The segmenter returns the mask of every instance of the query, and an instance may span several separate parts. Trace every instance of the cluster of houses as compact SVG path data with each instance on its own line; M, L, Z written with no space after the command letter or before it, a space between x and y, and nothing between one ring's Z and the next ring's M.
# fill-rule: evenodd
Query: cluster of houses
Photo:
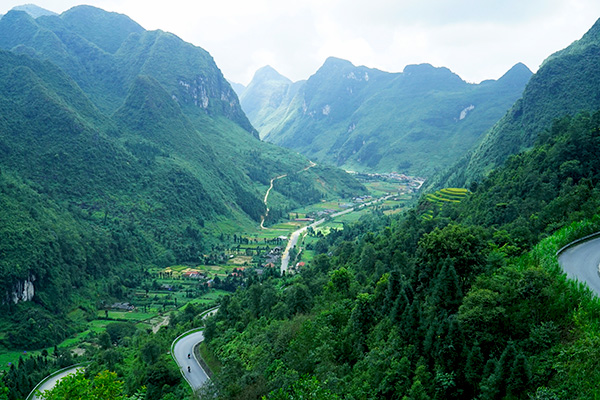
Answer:
M194 270L189 270L191 271L187 271L184 273L182 275L184 279L192 279L196 280L205 279L207 278L207 275L202 272Z

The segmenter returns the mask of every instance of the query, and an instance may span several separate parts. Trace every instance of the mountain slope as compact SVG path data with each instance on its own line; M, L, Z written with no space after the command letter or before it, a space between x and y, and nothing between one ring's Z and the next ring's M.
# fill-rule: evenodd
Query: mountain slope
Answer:
M280 121L283 116L281 115L287 108L300 87L303 85L303 81L295 83L280 74L270 66L265 66L256 72L251 82L240 97L240 102L244 111L253 125L260 133L262 137L267 136L271 129Z
M573 115L580 111L593 111L600 108L600 31L600 19L594 25L582 38L565 49L550 56L531 79L523 92L522 98L518 100L504 117L489 130L480 144L458 164L437 181L455 185L462 185L479 179L504 161L509 155L517 153L532 146L538 134L549 128L553 120L566 114Z
M0 185L5 188L0 197L0 209L11 210L7 217L16 224L1 227L0 291L2 314L0 325L19 332L33 329L19 316L33 314L40 326L66 326L65 313L76 302L85 310L95 310L95 304L87 304L85 299L124 294L123 285L134 286L145 276L148 265L167 266L177 262L199 263L216 242L215 235L257 226L266 209L262 199L272 177L298 172L310 164L305 157L260 141L241 109L237 97L207 52L163 31L147 32L127 17L86 6L73 8L59 16L41 16L35 20L25 12L11 10L0 22L0 52ZM313 168L303 173L299 191L278 191L279 211L332 195L365 191L350 176L323 168ZM0 335L0 345L37 347L54 343L72 333L67 329L39 329L39 335ZM93 29L117 29L106 37Z
M305 83L298 84L297 91L291 101L281 95L293 87L281 80L261 80L261 74L257 74L257 81L248 86L262 86L263 94L258 90L246 91L243 99L244 105L261 104L266 109L272 109L278 120L265 122L258 112L249 114L251 121L255 121L265 140L294 149L313 159L356 170L377 171L397 171L428 176L452 163L480 139L482 133L501 117L519 96L531 73L523 64L517 64L498 81L485 81L477 85L467 83L445 68L435 68L428 64L407 66L403 73L389 73L364 67L356 67L347 61L331 58ZM268 103L264 100L271 96L281 101ZM254 104L249 96L255 96Z
M26 4L24 5L16 6L12 8L12 10L19 11L24 11L26 12L34 18L35 18L46 15L57 15L56 13L45 9L38 6L34 4Z

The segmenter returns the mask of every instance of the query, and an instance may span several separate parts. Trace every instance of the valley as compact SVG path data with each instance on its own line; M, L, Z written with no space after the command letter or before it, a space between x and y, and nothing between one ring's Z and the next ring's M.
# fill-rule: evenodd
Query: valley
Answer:
M126 324L132 329L152 331L155 335L162 327L168 328L172 312L185 312L188 307L197 310L209 309L220 303L223 297L235 291L249 276L275 276L298 273L314 256L313 246L319 238L333 230L343 230L345 225L370 214L377 209L384 213L396 213L410 205L414 200L411 187L413 180L406 177L400 180L378 175L370 175L361 179L372 194L353 198L324 201L289 211L289 221L282 221L269 227L261 225L251 230L220 236L220 243L208 254L204 256L204 264L171 265L164 268L148 268L148 279L119 295L120 301L112 304L101 299L94 317L86 317L84 313L79 312L80 325L86 328L56 346L45 349L8 350L0 348L0 363L6 367L18 364L23 357L39 357L43 354L57 354L57 348L64 356L63 364L76 363L89 358L98 337L109 325ZM312 164L298 172L304 172L316 164ZM273 249L279 249L273 258ZM267 192L264 201L269 201Z
M600 301L597 290L598 239L570 246L600 233L600 150L599 19L580 39L548 57L534 73L524 63L512 61L499 78L471 83L446 67L426 63L408 64L393 73L326 54L308 79L292 81L269 66L257 70L248 86L230 83L210 52L167 31L149 30L126 15L83 4L57 14L29 4L0 14L0 400L24 400L38 383L67 367L82 366L39 397L48 400L76 398L102 400L312 399L377 400L383 399L590 400L600 397ZM257 63L236 59L246 70ZM226 34L208 29L206 39ZM289 44L298 58L311 58Z

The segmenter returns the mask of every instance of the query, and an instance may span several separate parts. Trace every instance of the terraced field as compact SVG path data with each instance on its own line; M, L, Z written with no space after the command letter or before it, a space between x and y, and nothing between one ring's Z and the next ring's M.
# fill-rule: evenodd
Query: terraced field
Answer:
M422 219L428 220L432 219L436 211L441 210L445 203L457 203L463 200L469 192L467 189L461 188L445 188L432 193L426 194L425 199L428 206L421 216Z

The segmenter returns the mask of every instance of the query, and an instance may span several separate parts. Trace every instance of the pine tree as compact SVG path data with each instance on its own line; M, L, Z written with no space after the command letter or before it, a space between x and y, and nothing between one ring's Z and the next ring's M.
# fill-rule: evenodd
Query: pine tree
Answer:
M498 392L498 386L495 372L498 367L498 362L492 358L487 361L483 370L482 378L480 386L481 396L481 400L490 400L495 399Z
M465 379L467 383L473 387L477 387L480 382L481 382L484 365L483 366L484 360L479 345L476 343L470 350L468 355L467 360L464 371Z
M446 259L439 274L435 280L432 298L435 305L448 311L451 313L456 313L462 301L463 295L458 276L451 260Z
M527 359L527 358L523 353L519 353L516 357L514 361L510 375L507 382L507 393L512 394L517 396L525 391L531 379L532 375L531 368Z

